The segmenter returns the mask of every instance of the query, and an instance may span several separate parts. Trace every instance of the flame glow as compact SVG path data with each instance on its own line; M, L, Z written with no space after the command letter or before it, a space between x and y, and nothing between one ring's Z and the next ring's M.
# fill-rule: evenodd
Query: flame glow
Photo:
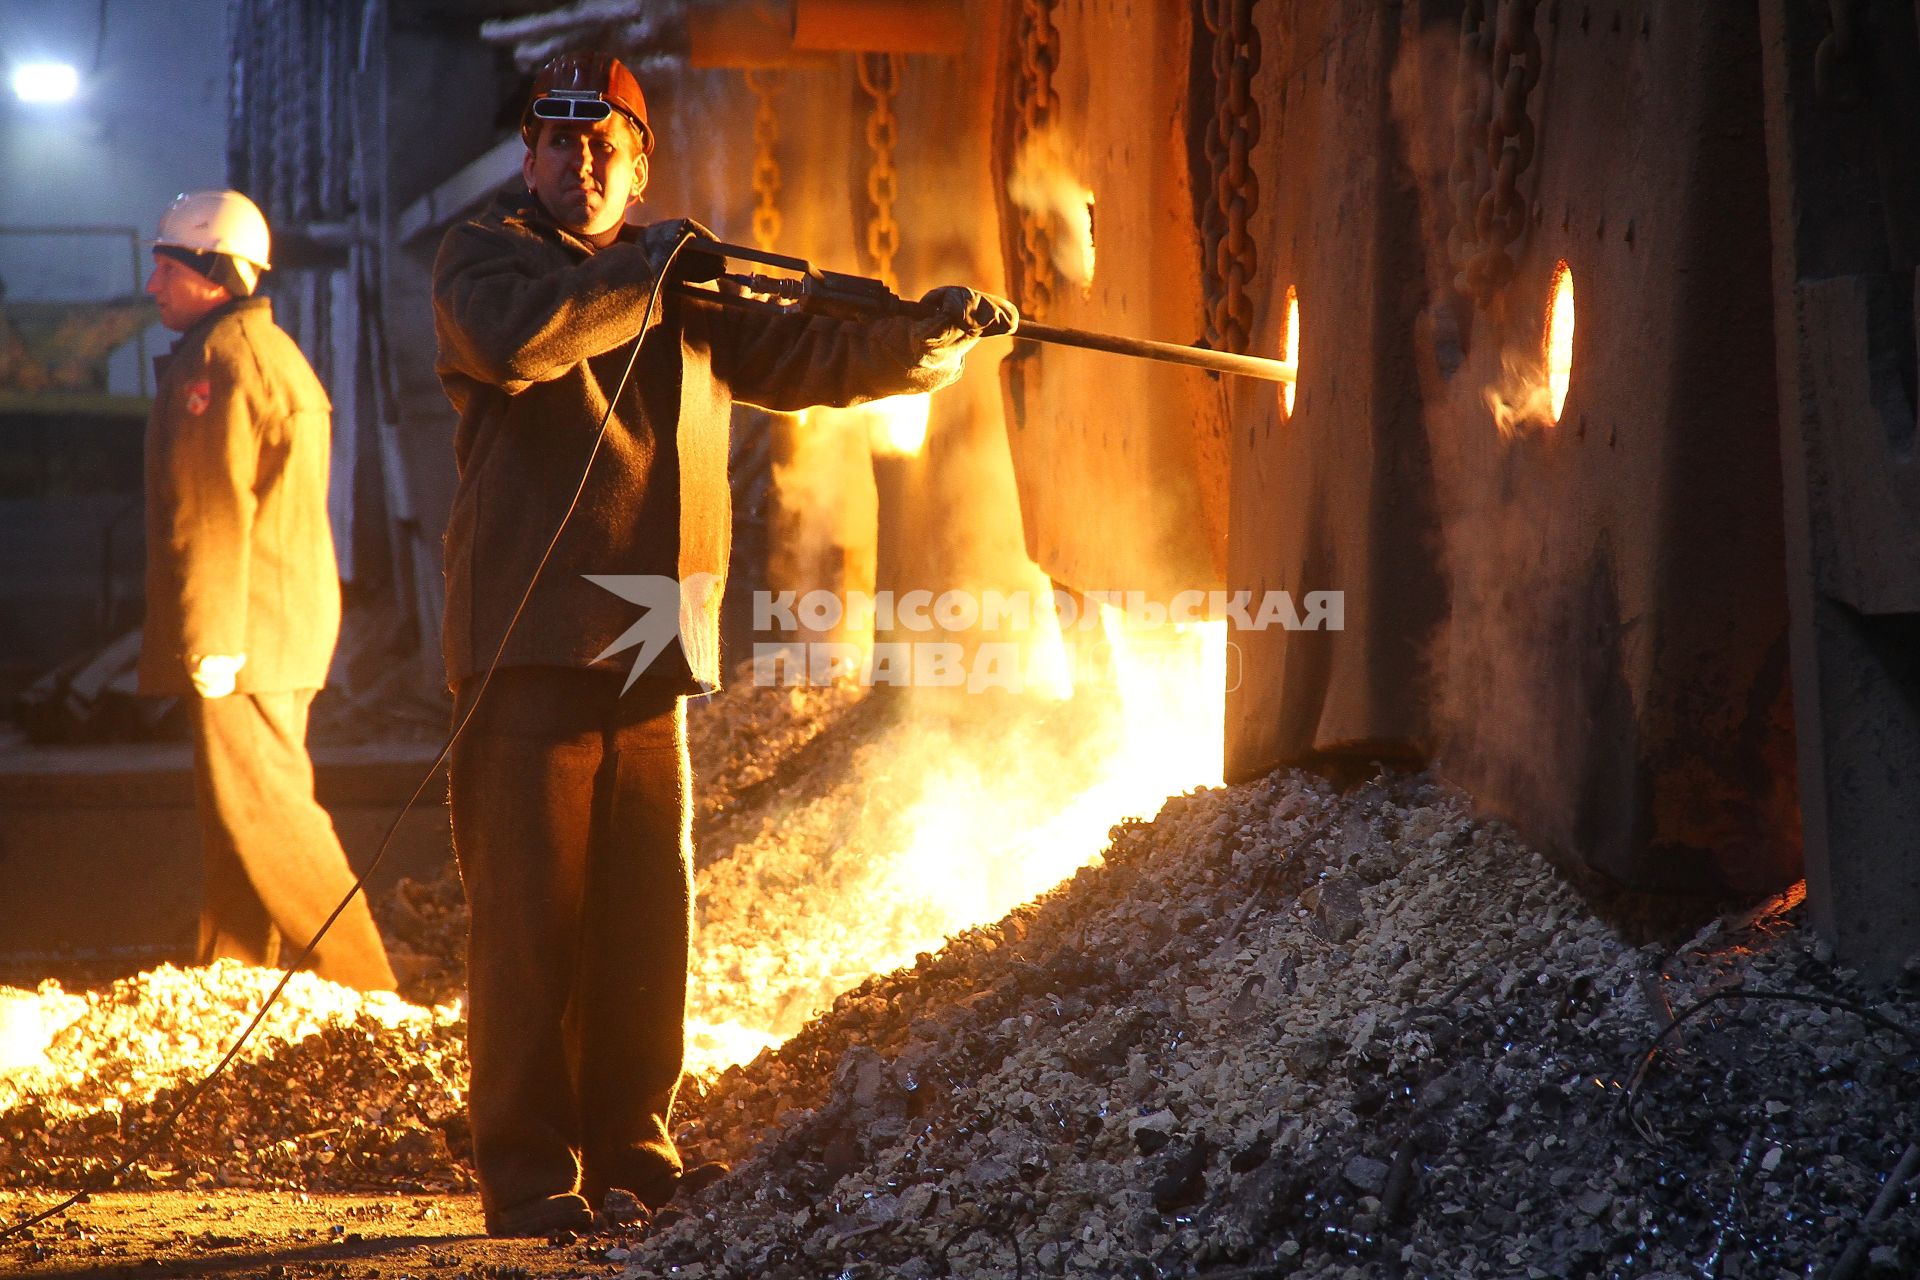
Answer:
M926 443L932 396L922 394L893 396L873 401L844 412L857 416L866 426L870 448L876 457L910 457L919 455Z
M1510 439L1533 427L1551 427L1559 422L1571 382L1574 321L1573 284L1569 265L1562 259L1555 269L1540 344L1530 349L1504 349L1500 380L1484 388L1482 394L1502 438Z
M1111 647L1111 678L1084 682L1068 706L1015 705L974 696L978 709L911 715L857 749L851 772L827 794L803 799L702 874L689 999L688 1069L709 1072L743 1060L795 1033L812 1014L871 975L910 965L960 930L997 920L1099 858L1117 821L1156 814L1166 798L1222 778L1226 623L1199 623L1132 634L1104 609L1096 624Z
M284 974L221 959L208 966L180 969L168 964L115 982L109 990L71 996L50 980L33 993L0 987L0 1113L37 1098L53 1120L97 1109L102 1086L114 1092L108 1108L145 1103L162 1090L203 1074L224 1055ZM324 1029L373 1018L386 1027L418 1030L457 1023L463 1015L458 1002L429 1009L409 1004L391 992L364 993L298 972L240 1052L237 1061L253 1061L273 1054L277 1042L296 1042Z
M12 1073L44 1070L50 1065L47 1050L59 1032L87 1010L86 1000L64 994L56 983L46 983L36 993L0 986L0 1078Z
M1300 310L1297 289L1291 285L1287 288L1285 321L1282 342L1282 360L1296 371L1294 379L1281 384L1284 407L1288 417L1292 415L1295 406L1300 346Z
M1556 266L1543 339L1543 354L1550 391L1552 419L1557 423L1561 417L1571 380L1575 315L1573 283L1569 264L1562 259Z
M1095 253L1093 218L1095 194L1073 175L1065 142L1057 130L1045 129L1031 135L1019 152L1007 182L1007 194L1014 203L1039 218L1052 221L1051 252L1054 268L1062 275L1088 291L1094 279Z

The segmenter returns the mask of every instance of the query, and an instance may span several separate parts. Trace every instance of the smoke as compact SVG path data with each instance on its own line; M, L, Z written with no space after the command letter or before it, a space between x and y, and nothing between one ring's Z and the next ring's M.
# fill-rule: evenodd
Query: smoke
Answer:
M1018 688L962 685L875 690L847 732L829 731L781 774L781 786L736 828L727 851L704 868L698 890L699 931L689 989L689 1066L704 1071L746 1059L797 1031L811 1014L872 975L910 964L960 930L994 921L1098 859L1117 821L1156 814L1168 796L1221 781L1226 653L1224 622L1126 631L1115 617L1098 614L1072 632L1075 668L1068 700L1066 651L1048 577L1028 556L993 360L1000 351L975 349L966 378L931 399L810 415L777 476L783 508L808 516L790 535L809 540L781 553L872 555L876 520L882 545L856 589L1007 594L1036 602L1029 616L928 633L897 625L883 637L891 653L908 647L916 664L936 646L951 645L969 676L987 676L990 662L1017 651ZM931 418L912 456L879 464L869 458L875 413L916 408ZM826 586L835 563L801 560L812 581L781 580L780 588ZM866 506L858 519L836 505L858 492ZM837 643L854 648L867 637L848 627ZM951 265L962 278L981 276L971 262Z
M1041 220L1051 220L1053 227L1051 254L1055 270L1084 289L1090 287L1094 277L1095 255L1093 228L1094 193L1073 175L1066 144L1057 129L1047 128L1032 134L1020 149L1007 182L1008 196L1015 204Z
M1554 421L1552 388L1538 351L1528 352L1509 349L1502 352L1500 377L1482 389L1481 396L1492 415L1495 426L1503 439L1511 439L1530 430L1550 427Z
M870 460L867 424L846 410L812 409L783 433L792 450L772 466L772 477L777 500L772 520L769 586L775 590L871 591L874 579L873 530L877 514L877 497Z
M1455 149L1453 101L1460 69L1458 26L1435 22L1403 37L1389 83L1394 134L1419 204L1427 305L1419 320L1417 372L1432 466L1439 571L1447 586L1447 610L1426 652L1437 754L1453 774L1501 796L1553 795L1564 777L1586 767L1590 708L1580 702L1578 685L1555 659L1564 650L1557 638L1582 621L1580 586L1541 571L1542 531L1565 519L1575 496L1552 483L1514 484L1511 446L1552 421L1552 394L1537 334L1502 333L1507 317L1503 310L1479 310L1455 289L1447 236L1455 221L1449 176ZM1607 598L1605 584L1590 589L1595 600Z

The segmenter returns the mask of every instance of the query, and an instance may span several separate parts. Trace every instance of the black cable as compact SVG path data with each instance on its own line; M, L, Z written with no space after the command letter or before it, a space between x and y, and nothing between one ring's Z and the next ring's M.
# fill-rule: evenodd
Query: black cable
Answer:
M571 499L528 582L468 708L404 805L390 822L372 860L294 960L290 963L259 1009L219 1061L162 1120L160 1126L137 1153L124 1157L99 1180L103 1186L83 1189L50 1208L0 1230L0 1242L60 1215L90 1197L94 1190L107 1190L126 1171L144 1162L183 1117L192 1110L239 1053L295 975L310 958L335 922L364 890L365 881L379 865L400 825L444 763L471 721L499 665L512 634L566 527L574 516L607 433L614 407L624 392L656 310L662 287L682 249L696 236L685 227L657 273L632 351L611 396Z
M97 32L91 75L96 78L100 75L103 64L108 30L108 10L109 0L100 0L98 9Z
M1856 1003L1818 993L1770 990L1753 990L1734 987L1715 991L1698 1000L1679 1014L1649 1042L1620 1100L1622 1112L1647 1141L1657 1142L1656 1136L1639 1121L1636 1112L1639 1093L1665 1041L1685 1023L1718 1002L1750 999L1798 1003L1850 1013L1868 1023L1901 1036L1920 1048L1920 1032Z

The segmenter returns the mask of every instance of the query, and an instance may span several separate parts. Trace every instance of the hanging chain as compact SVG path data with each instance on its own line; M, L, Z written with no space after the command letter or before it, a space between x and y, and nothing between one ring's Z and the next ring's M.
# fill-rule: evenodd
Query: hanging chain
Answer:
M1816 91L1823 102L1840 110L1856 110L1866 99L1857 28L1864 16L1865 0L1829 0L1831 29L1816 49L1814 66Z
M1535 158L1536 131L1527 109L1528 97L1541 77L1541 46L1533 25L1538 0L1505 0L1496 7L1493 0L1468 0L1463 16L1455 102L1455 153L1449 176L1455 220L1448 236L1450 259L1456 270L1455 287L1484 309L1513 277L1515 265L1509 249L1525 230L1528 210L1516 184Z
M1262 133L1262 114L1251 90L1261 62L1262 41L1252 15L1254 0L1203 0L1204 22L1213 39L1214 117L1205 134L1205 151L1212 183L1204 201L1202 228L1207 326L1205 345L1213 349L1245 353L1249 350L1254 310L1247 291L1258 270L1257 246L1248 228L1259 201L1259 184L1250 159Z
M894 157L899 129L892 105L898 92L900 62L897 54L862 54L858 61L859 84L873 101L866 128L866 138L872 157L865 185L872 213L866 229L866 249L875 267L875 274L891 291L899 290L893 264L900 242L900 230L892 214L899 187Z
M1060 38L1051 16L1057 0L1020 0L1020 72L1016 87L1015 156L1021 156L1052 124L1061 104L1051 78L1059 63ZM1019 300L1023 314L1036 321L1047 315L1057 281L1052 252L1054 230L1049 213L1024 207L1020 209L1016 253L1020 283Z
M745 74L747 84L757 101L754 129L755 155L752 179L756 202L752 217L752 233L756 247L769 253L777 248L782 228L782 218L776 202L783 180L777 157L779 127L773 99L779 88L779 73L748 69Z
M1489 188L1483 144L1492 111L1492 86L1487 68L1490 61L1490 25L1484 0L1468 0L1464 7L1454 95L1454 148L1447 181L1453 215L1448 233L1449 260L1456 272L1455 288L1466 294L1465 273L1476 252L1474 233L1479 193Z

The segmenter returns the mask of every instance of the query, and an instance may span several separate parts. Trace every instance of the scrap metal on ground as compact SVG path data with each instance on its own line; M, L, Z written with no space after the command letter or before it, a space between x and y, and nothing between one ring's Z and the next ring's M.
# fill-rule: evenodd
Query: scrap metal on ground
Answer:
M282 1273L448 1274L752 1276L1133 1275L1765 1276L1823 1270L1852 1248L1862 1276L1904 1276L1920 1265L1920 1222L1911 1187L1886 1183L1916 1139L1920 989L1865 989L1810 938L1795 898L1690 911L1585 892L1430 777L1383 775L1345 794L1301 772L1170 799L1154 820L1117 826L1103 858L1043 897L846 993L777 1049L688 1085L679 1135L690 1156L734 1161L734 1176L650 1222L552 1246L496 1246L410 1220L415 1210L466 1216L459 1023L452 1010L379 1012L305 993L155 1167L157 1179L212 1207L207 1231ZM149 1123L155 1062L188 1067L265 976L219 970L150 974L88 997L83 1035L52 1044L67 1082L0 1109L0 1220L20 1217ZM737 786L741 809L708 821L778 825L795 793L828 793L887 724L849 699L836 729L740 775L782 778L776 790ZM190 1247L157 1228L148 1240L109 1196L76 1212L79 1229L7 1244L20 1273L72 1271L109 1240L128 1265ZM383 1191L396 1227L354 1218L340 1233L304 1241L254 1218L267 1200L349 1187ZM785 871L803 880L824 851L795 843ZM1799 993L1805 1000L1729 999L1741 990ZM767 735L786 720L763 701Z

